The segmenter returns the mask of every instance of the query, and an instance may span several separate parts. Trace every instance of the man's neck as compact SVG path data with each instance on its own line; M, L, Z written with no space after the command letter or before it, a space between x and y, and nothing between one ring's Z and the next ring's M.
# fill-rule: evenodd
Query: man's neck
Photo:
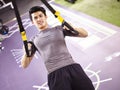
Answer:
M46 30L48 28L48 24L44 27L40 28L40 30Z

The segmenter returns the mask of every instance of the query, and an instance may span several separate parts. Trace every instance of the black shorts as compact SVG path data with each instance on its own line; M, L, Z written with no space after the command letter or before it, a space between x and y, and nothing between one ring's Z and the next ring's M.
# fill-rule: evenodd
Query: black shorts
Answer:
M93 85L91 81L85 73L82 68L79 64L71 64L73 65L69 65L59 69L53 72L48 75L48 82L49 90L95 90Z

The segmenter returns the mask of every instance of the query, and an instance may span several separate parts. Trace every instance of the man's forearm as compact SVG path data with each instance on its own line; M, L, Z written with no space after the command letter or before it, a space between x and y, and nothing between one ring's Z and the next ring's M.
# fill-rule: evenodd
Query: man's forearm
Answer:
M73 26L74 30L75 30L79 32L78 38L79 37L87 37L88 36L88 32L84 29L82 28L76 27L69 23L69 26L70 24L72 28ZM65 26L63 28L64 29L68 30L70 29Z
M21 65L23 68L27 68L29 65L32 59L32 57L28 57L25 55L24 55L21 61Z
M80 33L79 34L78 36L81 37L87 37L88 36L88 32L82 28L73 28Z

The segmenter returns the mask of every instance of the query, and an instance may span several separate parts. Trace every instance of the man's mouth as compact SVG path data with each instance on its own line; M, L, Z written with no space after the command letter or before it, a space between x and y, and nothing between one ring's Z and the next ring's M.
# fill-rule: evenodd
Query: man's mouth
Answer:
M39 25L42 25L43 23L43 21L38 22Z

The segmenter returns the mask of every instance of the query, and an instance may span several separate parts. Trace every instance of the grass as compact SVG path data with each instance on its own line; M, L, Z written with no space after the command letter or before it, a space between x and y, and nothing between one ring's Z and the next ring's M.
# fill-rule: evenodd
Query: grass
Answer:
M76 4L72 4L64 0L55 0L55 2L66 7L79 11L94 17L102 20L112 24L120 27L120 0L118 3L117 0L78 0L74 3Z

